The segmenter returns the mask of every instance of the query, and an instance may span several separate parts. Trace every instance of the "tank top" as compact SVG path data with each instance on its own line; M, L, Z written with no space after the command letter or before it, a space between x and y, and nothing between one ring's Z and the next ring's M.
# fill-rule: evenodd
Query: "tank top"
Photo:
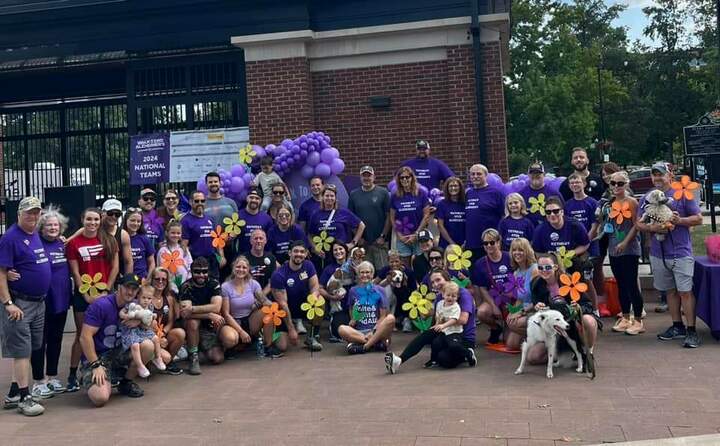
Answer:
M169 319L169 303L166 296L162 296L162 306L159 308L155 308L153 304L153 310L156 316L156 319L159 325L163 325L163 326L167 324Z

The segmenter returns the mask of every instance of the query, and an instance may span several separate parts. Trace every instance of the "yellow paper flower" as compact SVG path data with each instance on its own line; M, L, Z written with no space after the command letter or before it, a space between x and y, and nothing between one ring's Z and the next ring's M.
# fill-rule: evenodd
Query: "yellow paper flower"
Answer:
M572 267L572 260L575 255L575 250L567 250L565 246L561 246L556 252L558 257L559 262L566 268Z
M461 247L455 244L452 248L452 252L447 255L447 259L449 262L449 268L453 270L458 270L470 268L471 264L470 258L472 257L472 252L469 250L463 251Z
M249 144L239 150L239 160L241 163L249 165L252 161L253 158L257 155L250 144Z
M529 201L530 205L530 213L540 213L541 217L546 215L545 206L545 196L542 192L536 197L530 197L528 201Z
M225 231L228 233L236 236L241 234L243 228L246 224L245 220L240 219L238 213L233 213L230 217L226 217L222 220L225 225Z
M311 294L307 296L307 301L301 304L301 310L306 312L307 319L312 321L316 318L322 318L324 314L324 310L325 300L322 296L318 296Z
M432 311L432 303L436 297L435 293L429 291L428 287L422 283L418 289L412 292L409 298L409 301L402 305L402 309L409 312L410 319L415 319L421 315L426 316Z
M80 277L82 282L79 288L80 293L85 294L87 293L90 297L94 298L100 295L102 291L106 291L108 287L106 283L102 281L103 277L102 273L98 272L92 277L88 274L84 274Z
M315 245L323 251L329 252L334 241L334 237L328 235L327 232L323 230L319 236L314 236L312 240Z

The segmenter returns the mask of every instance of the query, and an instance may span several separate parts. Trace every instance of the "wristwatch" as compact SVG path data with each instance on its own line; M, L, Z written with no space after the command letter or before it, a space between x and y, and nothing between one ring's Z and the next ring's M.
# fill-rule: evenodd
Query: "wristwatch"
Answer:
M7 307L8 306L14 305L14 304L11 299L8 299L7 301L2 304Z

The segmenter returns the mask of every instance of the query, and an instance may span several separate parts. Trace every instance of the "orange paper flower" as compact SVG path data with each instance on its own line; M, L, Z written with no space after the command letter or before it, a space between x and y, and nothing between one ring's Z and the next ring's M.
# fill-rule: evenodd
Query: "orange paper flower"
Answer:
M574 272L571 277L567 274L563 274L560 276L560 280L563 285L559 290L560 296L566 296L570 293L571 301L576 302L581 298L580 293L586 292L588 290L588 286L584 283L580 281L581 276L579 272Z
M278 326L282 323L282 319L287 315L285 311L279 308L278 303L274 302L270 305L262 306L261 311L265 314L263 318L263 323L266 325L273 323L273 325Z
M173 274L177 274L178 268L184 266L184 260L181 256L181 251L173 251L161 254L161 266L169 271Z
M683 197L688 200L694 200L694 195L693 191L699 188L699 184L695 182L691 182L689 176L684 175L679 182L676 181L671 183L671 188L675 190L673 197L675 200L679 200Z
M165 337L164 328L164 324L158 321L157 323L157 327L155 333L159 338L161 338Z
M212 242L212 246L216 248L222 249L225 247L227 238L228 238L228 234L223 231L222 226L218 225L215 230L211 231L211 237L213 238Z
M609 216L611 218L615 218L616 223L619 225L626 219L630 219L632 212L630 208L630 203L627 201L621 202L615 201L612 203L611 210Z

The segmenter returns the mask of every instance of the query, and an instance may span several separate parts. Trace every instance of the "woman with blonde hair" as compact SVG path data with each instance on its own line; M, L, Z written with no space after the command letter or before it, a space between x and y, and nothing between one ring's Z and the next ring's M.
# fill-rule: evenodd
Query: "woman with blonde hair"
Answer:
M515 308L521 303L523 304L519 312L509 313L506 318L506 324L509 332L506 335L506 348L510 351L515 351L519 350L523 339L526 335L527 321L527 314L533 308L530 289L532 279L537 276L537 263L535 254L528 240L524 238L518 238L513 240L510 246L510 252L511 264L515 277L520 280L522 287L516 291L516 297Z
M502 246L504 250L508 250L513 240L521 237L531 241L535 226L531 220L527 217L528 211L523 197L518 193L510 193L505 200L505 217L502 218L498 226L502 242Z
M158 334L160 338L160 346L168 353L167 357L165 374L176 375L182 374L182 369L173 362L173 360L185 342L186 334L184 329L180 326L176 326L176 322L179 317L179 304L174 293L171 288L172 286L171 282L173 275L166 268L160 266L153 269L148 276L147 281L154 290L154 293L151 301L158 325L159 330Z
M396 249L399 253L405 266L409 266L411 257L422 253L418 241L418 233L428 225L430 214L433 210L427 192L419 186L414 171L405 165L399 169L395 175L396 187L396 192L391 195L390 218L397 238Z

